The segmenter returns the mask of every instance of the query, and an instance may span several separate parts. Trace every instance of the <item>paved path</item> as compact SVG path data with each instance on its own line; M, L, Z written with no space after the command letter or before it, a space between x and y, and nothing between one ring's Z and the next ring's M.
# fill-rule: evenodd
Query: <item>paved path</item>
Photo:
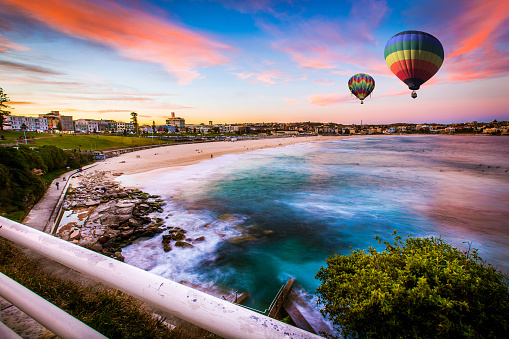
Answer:
M50 233L64 198L64 194L68 188L69 178L77 172L77 170L73 170L62 175L54 180L44 195L39 201L31 210L22 223L37 230ZM95 166L95 164L84 166L83 171L91 167ZM58 189L56 184L56 183L58 183Z
M22 223L40 231L51 232L54 223L62 204L65 193L68 187L69 179L73 174L77 173L77 170L73 170L62 175L58 178L54 180L44 195L39 201L31 210ZM30 339L37 339L44 338L46 339L57 338L55 335L39 324L9 302L0 297L0 322L3 323L23 338ZM39 263L43 266L46 261L46 267L51 266L50 270L54 270L63 269L67 272L60 264L50 264L53 262L46 260ZM93 163L92 165L84 166L82 170L95 166ZM0 337L2 337L2 330L0 327ZM57 181L59 183L58 190L56 185Z

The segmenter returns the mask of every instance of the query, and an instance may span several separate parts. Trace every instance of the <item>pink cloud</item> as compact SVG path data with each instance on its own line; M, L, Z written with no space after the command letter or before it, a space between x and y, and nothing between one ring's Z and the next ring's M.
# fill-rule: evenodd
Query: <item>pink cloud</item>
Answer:
M97 1L75 0L71 1L63 0L4 0L9 4L28 15L64 34L74 37L103 44L116 50L122 55L128 58L140 61L161 64L167 72L179 79L179 83L188 83L200 76L198 68L215 66L228 63L229 59L220 53L231 50L231 47L185 28L180 27L160 17L131 8L110 0Z
M334 81L329 79L314 79L316 80L312 80L316 83L324 85L330 85L334 84Z
M504 76L509 73L509 54L505 51L500 49L500 45L507 46L508 37L505 32L509 29L509 2L494 0L474 0L470 2L467 10L454 18L448 28L444 30L444 39L447 44L443 46L445 50L444 71L444 82L460 82L486 78Z
M238 78L244 80L248 79L250 81L254 83L262 83L268 85L295 80L294 77L286 73L276 69L266 71L258 72L246 72L234 73Z
M2 37L0 37L0 52L10 52L11 50L20 51L25 51L30 50L28 47L22 46L12 42Z
M391 74L382 58L372 51L379 48L372 33L381 25L382 21L389 11L385 0L367 0L353 2L349 16L347 20L332 20L319 17L306 20L302 19L292 20L288 27L283 30L278 29L273 25L267 24L261 27L278 39L272 44L275 49L288 54L293 61L302 69L323 69L341 72L345 74L352 74L364 72L374 75L391 75Z
M298 101L294 99L289 98L285 98L285 102L288 104L296 104Z
M351 96L343 95L335 93L331 94L320 94L312 95L307 98L310 100L311 105L324 106L328 106L338 104L343 102L350 101L356 99L355 97Z

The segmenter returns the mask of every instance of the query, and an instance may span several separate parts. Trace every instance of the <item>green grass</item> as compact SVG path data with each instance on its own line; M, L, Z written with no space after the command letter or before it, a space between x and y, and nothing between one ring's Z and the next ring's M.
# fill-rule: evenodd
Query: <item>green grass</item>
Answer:
M46 145L52 145L63 149L100 150L121 148L137 146L143 146L168 142L156 139L126 136L102 135L104 134L94 135L76 135L27 132L28 145L34 147ZM12 143L23 137L23 132L9 131L0 132L6 140L0 141L0 143Z
M205 331L190 327L178 327L171 331L162 322L153 317L152 312L145 307L140 301L120 291L103 287L88 287L69 280L65 280L59 277L50 275L40 268L37 261L27 256L9 241L0 238L0 271L32 291L88 325L109 338L199 338L208 337Z

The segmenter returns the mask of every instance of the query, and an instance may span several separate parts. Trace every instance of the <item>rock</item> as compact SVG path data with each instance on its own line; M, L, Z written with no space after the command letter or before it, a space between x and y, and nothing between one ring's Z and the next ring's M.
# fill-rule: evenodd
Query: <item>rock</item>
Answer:
M163 248L164 252L168 252L172 250L171 246L168 242L167 244L163 244Z
M102 252L103 248L102 244L98 242L99 243L96 243L89 248L90 249L96 252Z
M227 214L222 214L218 216L219 220L226 221L231 221L237 219L232 214L226 213Z
M139 221L133 218L130 218L128 221L128 225L131 227L141 227L142 225Z
M125 231L120 233L119 236L119 237L123 238L127 238L133 234L134 232L134 230L132 229L127 229L129 230L125 230Z
M208 223L202 226L205 228L209 228L211 225L211 223Z
M197 238L192 242L195 243L201 242L205 241L205 237L203 236L201 236Z
M271 235L275 233L275 231L271 230L264 230L263 233L265 235Z
M257 240L253 235L249 234L243 234L243 235L235 237L229 238L228 241L233 244L239 244L243 243Z
M116 215L106 214L101 217L101 224L104 225L108 226L113 229L117 228L122 224L128 221L131 217L132 216L128 214L120 215Z
M181 241L177 241L175 244L176 247L187 248L194 248L194 246L193 245L186 242Z
M124 198L128 197L128 194L125 192L119 192L117 195L118 198Z
M80 229L78 228L75 228L71 229L71 232L69 236L69 239L74 240L79 240L80 238Z
M98 239L99 243L103 244L110 240L112 238L108 235L103 235L105 236L102 236Z
M89 200L85 202L85 206L95 206L100 204L100 201L98 200Z
M174 240L177 241L185 239L186 237L184 233L179 231L180 232L175 232L171 233L171 237L173 241Z

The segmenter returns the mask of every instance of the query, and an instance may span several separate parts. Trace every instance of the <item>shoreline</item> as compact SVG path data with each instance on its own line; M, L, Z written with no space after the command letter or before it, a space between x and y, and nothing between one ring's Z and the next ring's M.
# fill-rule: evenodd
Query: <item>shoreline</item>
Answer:
M170 168L191 165L210 158L228 154L242 153L267 148L282 147L299 143L315 142L333 140L340 140L354 137L356 136L310 136L308 137L294 137L267 139L243 140L233 142L229 141L214 142L194 144L185 144L147 149L129 153L123 154L117 157L107 159L102 162L97 162L96 171L109 171L113 173L129 175L141 173L158 169Z

